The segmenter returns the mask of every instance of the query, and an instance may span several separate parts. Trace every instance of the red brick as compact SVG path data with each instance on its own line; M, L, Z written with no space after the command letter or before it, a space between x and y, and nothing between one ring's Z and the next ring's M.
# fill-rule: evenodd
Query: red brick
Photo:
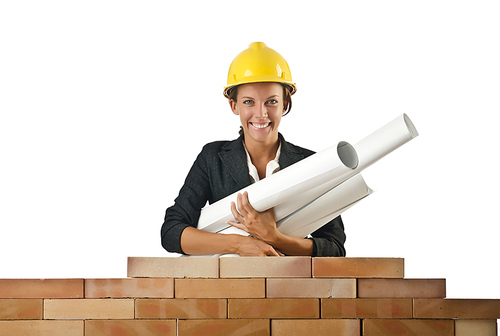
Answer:
M471 319L496 319L500 318L500 299L414 299L414 318L448 318Z
M0 321L0 336L13 336L17 335L28 336L84 336L84 321L65 321L27 320L25 321Z
M84 290L84 283L83 279L0 279L0 298L31 298L35 299L52 298L83 298Z
M271 323L272 335L275 336L294 336L292 335L302 336L306 334L311 335L319 336L323 335L328 336L360 336L360 320L350 319L317 319L319 320L311 319L309 320L272 320Z
M404 318L412 318L412 299L321 299L321 318Z
M175 279L175 297L178 298L264 298L266 292L265 283L265 279Z
M363 336L379 336L404 335L427 336L454 336L454 320L426 320L410 319L406 320L384 319L365 319L363 322Z
M232 278L281 277L311 277L311 257L224 257L219 259L220 265L220 278Z
M228 299L228 318L319 318L319 299Z
M227 317L227 301L224 299L136 299L135 312L135 316L139 319L153 319L157 318L168 319L202 319L225 318Z
M127 277L164 278L219 278L219 258L213 257L128 257L128 268Z
M85 320L85 335L88 336L138 336L136 335L145 336L173 336L177 335L177 324L176 320Z
M217 319L215 320L179 320L178 330L179 328L179 336L195 336L200 335L207 336L211 335L238 336L242 335L263 336L270 335L270 321L263 319Z
M287 279L267 279L266 281L268 298L328 298L332 297L339 298L356 298L356 279L342 279L310 278L289 278Z
M358 297L361 298L442 298L446 297L446 283L445 279L358 279Z
M497 336L497 320L455 320L455 336L469 336L473 335L476 336Z
M325 257L323 258L312 258L312 277L318 277L365 278L404 278L404 258L359 258Z
M134 319L134 299L49 299L44 301L44 318L47 319L108 319Z
M43 318L43 299L0 299L0 319L8 320L19 319L25 319L34 320Z
M85 297L88 298L174 298L174 279L170 278L127 278L125 279L89 279L85 280Z

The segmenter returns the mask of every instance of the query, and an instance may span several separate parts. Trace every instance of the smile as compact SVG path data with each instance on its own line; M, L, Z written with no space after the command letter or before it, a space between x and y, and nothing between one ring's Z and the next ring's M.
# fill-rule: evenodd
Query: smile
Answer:
M261 129L268 127L271 123L269 122L267 123L250 123L254 128Z

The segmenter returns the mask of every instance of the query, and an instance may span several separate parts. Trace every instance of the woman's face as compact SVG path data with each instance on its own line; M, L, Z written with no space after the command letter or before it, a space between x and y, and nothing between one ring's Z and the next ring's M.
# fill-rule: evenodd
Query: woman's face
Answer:
M245 144L253 141L258 143L270 145L275 144L278 140L278 129L284 109L283 96L283 87L277 83L251 83L239 86L237 94L237 102L230 100L230 105L234 114L239 115L241 123L244 129L245 139Z

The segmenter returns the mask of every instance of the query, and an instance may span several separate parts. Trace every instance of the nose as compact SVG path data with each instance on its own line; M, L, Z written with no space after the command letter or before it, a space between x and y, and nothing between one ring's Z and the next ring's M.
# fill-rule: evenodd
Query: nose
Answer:
M260 119L265 119L268 117L268 113L267 108L265 105L266 104L259 104L255 110L255 116Z

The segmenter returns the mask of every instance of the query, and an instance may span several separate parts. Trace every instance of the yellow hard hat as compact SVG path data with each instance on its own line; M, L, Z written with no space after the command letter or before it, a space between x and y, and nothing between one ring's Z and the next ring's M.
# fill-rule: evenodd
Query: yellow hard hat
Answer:
M281 83L289 87L291 94L296 93L296 84L292 82L292 78L289 66L285 59L276 51L268 47L262 42L254 42L249 45L249 48L243 51L235 57L230 66L228 74L227 85L224 89L224 97L229 98L229 91L235 86L243 84L261 82L274 82Z

